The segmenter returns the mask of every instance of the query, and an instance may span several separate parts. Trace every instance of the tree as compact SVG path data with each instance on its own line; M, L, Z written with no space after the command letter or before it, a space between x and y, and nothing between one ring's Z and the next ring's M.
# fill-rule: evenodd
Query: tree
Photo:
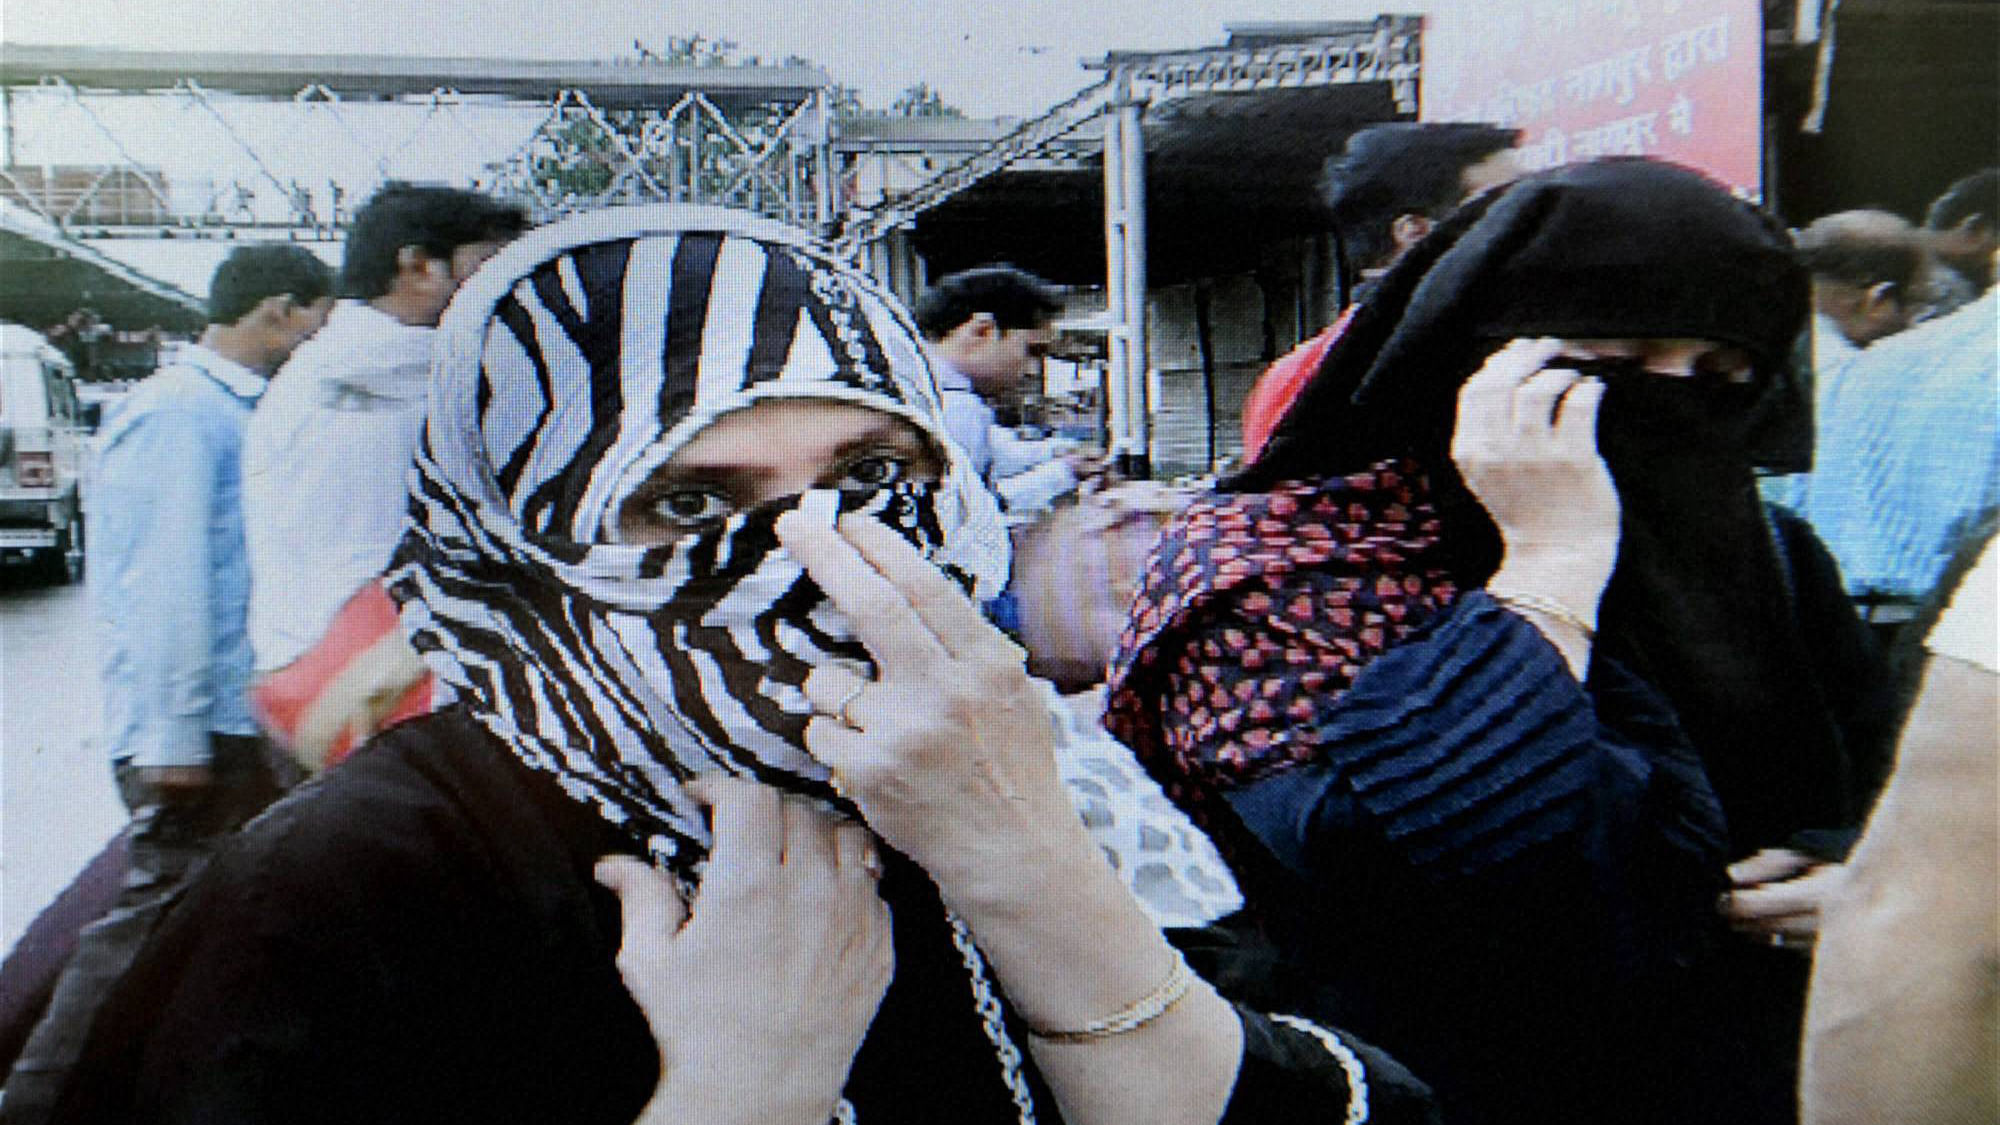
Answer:
M945 102L940 94L925 82L920 82L901 92L890 106L889 115L899 117L924 117L961 118L965 115L960 109Z

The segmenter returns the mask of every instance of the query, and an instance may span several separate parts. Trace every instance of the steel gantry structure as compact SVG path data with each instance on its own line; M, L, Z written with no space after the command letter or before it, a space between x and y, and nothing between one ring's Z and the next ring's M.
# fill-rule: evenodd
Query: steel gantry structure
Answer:
M663 63L159 52L10 44L0 59L0 91L6 115L0 194L62 227L301 228L320 235L343 226L353 206L388 179L447 181L520 199L541 218L611 202L682 201L736 206L809 228L826 229L833 217L833 170L829 145L829 76L812 65L684 65ZM228 171L191 193L168 168L196 148ZM66 143L92 149L96 158L73 161L50 157ZM30 136L36 123L55 120L55 137ZM335 156L344 176L326 174ZM437 161L448 150L458 164Z
M1378 112L1384 117L1413 116L1417 112L1421 19L1387 15L1370 21L1232 28L1229 45L1167 52L1114 53L1091 65L1105 77L929 180L856 215L836 243L884 278L912 277L909 242L897 237L924 215L1012 168L1101 164L1108 367L1107 396L1110 451L1122 469L1144 473L1150 463L1147 309L1148 279L1148 133L1171 130L1177 111L1239 95L1252 98L1302 91L1373 87L1388 95ZM1239 182L1257 174L1238 166L1225 172ZM1364 112L1345 105L1341 113ZM1242 121L1222 125L1240 130Z

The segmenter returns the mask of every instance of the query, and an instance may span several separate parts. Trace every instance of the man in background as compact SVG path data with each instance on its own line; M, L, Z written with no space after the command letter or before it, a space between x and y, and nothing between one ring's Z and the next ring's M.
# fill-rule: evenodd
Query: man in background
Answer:
M251 421L243 466L252 580L249 631L260 675L286 667L321 640L341 609L380 573L401 536L407 501L406 480L427 408L432 341L440 318L462 281L527 227L522 210L479 193L443 187L391 183L361 207L348 234L341 276L342 297L321 333L290 359ZM422 666L414 659L385 665L392 677L421 678Z
M1246 398L1242 414L1245 462L1253 461L1288 406L1319 367L1328 349L1344 330L1355 306L1365 301L1378 278L1439 221L1472 196L1511 181L1521 173L1514 148L1520 138L1517 130L1476 123L1420 123L1398 122L1366 128L1351 136L1343 153L1328 160L1322 174L1321 192L1340 247L1343 283L1351 286L1348 308L1331 327L1303 342L1268 368ZM1358 285L1350 277L1349 268L1358 270Z
M1994 284L1994 253L2000 249L2000 169L1987 168L1954 182L1931 204L1924 221L1932 252L1942 266L1936 273L1932 303L1918 319L1930 319L1947 314L1977 298Z
M1996 433L1996 376L2000 376L2000 289L1990 287L1959 310L1876 342L1854 357L1819 398L1816 460L1798 507L1839 563L1844 580L1878 633L1889 640L1931 590L1972 526L2000 500L2000 433Z
M1854 210L1828 215L1814 221L1798 234L1797 245L1812 276L1815 316L1813 340L1815 374L1823 380L1832 376L1861 348L1908 328L1919 305L1919 292L1929 260L1920 235L1910 223L1886 210Z
M1517 178L1522 172L1515 149L1520 137L1518 130L1476 123L1425 123L1397 122L1366 128L1351 136L1342 154L1329 160L1322 172L1322 197L1348 263L1360 273L1353 300L1365 300L1373 282L1467 199Z
M101 430L87 520L90 560L88 587L102 651L106 739L120 796L132 813L129 875L111 912L84 930L41 1023L20 1056L6 1089L5 1118L10 1122L36 1121L74 1056L105 987L123 971L173 891L204 863L216 842L268 805L296 776L259 736L248 701L253 659L245 627L250 582L239 473L246 427L272 372L325 322L333 302L331 269L302 247L274 244L237 248L218 267L210 286L207 327L197 343L180 346L117 407Z
M1078 477L1066 443L1058 440L1021 438L1011 426L997 425L998 407L1012 414L1018 408L1027 382L1041 374L1043 360L1054 337L1052 321L1062 307L1059 291L1031 273L1003 263L946 275L922 295L914 312L936 364L946 423L953 439L965 449L973 466L1011 514L1038 511L1077 487Z
M1811 365L1816 430L1826 428L1820 419L1825 404L1835 395L1849 363L1869 345L1907 329L1922 306L1933 266L1922 235L1902 217L1881 210L1852 210L1821 217L1796 234L1796 243L1812 278L1814 315L1811 337ZM1768 476L1759 481L1760 493L1768 500L1796 510L1802 509L1813 478L1807 473Z

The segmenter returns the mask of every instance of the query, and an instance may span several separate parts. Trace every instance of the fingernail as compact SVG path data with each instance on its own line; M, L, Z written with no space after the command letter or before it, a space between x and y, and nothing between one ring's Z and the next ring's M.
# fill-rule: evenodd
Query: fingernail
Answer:
M832 489L814 489L801 494L797 508L789 515L796 514L800 520L810 521L808 526L834 527L840 515L840 494Z

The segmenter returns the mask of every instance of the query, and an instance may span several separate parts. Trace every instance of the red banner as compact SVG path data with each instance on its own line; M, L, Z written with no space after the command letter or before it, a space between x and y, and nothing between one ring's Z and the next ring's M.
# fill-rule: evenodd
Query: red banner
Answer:
M1449 6L1425 20L1421 119L1428 121L1484 121L1521 128L1523 163L1535 169L1606 155L1651 155L1698 167L1744 193L1761 196L1761 9L1759 0L1489 0Z

